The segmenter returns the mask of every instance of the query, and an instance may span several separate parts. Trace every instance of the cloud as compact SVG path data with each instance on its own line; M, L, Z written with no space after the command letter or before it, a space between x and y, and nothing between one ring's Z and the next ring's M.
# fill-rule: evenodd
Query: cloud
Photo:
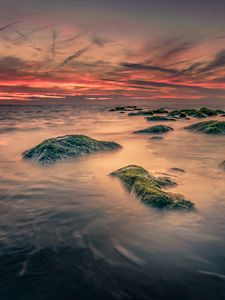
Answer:
M124 67L132 69L140 70L153 71L158 71L164 73L173 74L177 74L181 73L177 70L168 68L159 67L157 66L147 65L139 63L121 63L121 66Z
M214 71L219 68L224 67L225 67L225 50L222 50L218 52L215 56L213 60L209 62L206 66L201 69L200 72L205 72Z

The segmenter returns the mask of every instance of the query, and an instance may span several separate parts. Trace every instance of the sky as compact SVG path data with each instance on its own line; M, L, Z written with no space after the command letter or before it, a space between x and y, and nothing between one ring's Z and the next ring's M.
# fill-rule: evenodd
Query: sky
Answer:
M125 97L129 99L181 99L225 98L225 0L219 0L119 0L0 0L0 101L14 100L63 99L72 97L81 97L85 99L97 99L104 100Z

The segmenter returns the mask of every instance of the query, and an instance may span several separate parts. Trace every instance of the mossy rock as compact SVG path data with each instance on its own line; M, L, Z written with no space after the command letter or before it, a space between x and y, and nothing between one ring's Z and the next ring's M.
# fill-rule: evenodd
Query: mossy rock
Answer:
M214 120L209 120L211 121L207 121L198 123L185 127L187 130L200 133L212 135L225 135L225 122L222 122Z
M146 134L144 133L151 134L160 134L172 131L175 130L172 127L160 124L161 125L151 126L145 129L137 131L135 131L132 133L143 134L141 133Z
M62 136L54 138L48 139L44 141L38 145L26 151L22 154L24 159L31 159L36 161L42 164L50 164L60 160L66 160L70 158L82 156L84 155L101 151L106 151L113 150L121 148L121 146L115 142L103 141L99 141L84 135L65 135L67 136Z
M216 116L217 114L217 112L215 110L207 108L208 107L202 107L199 111L199 112L204 114L208 116Z
M156 114L165 114L170 113L168 111L163 108L159 108L161 109L152 110L153 113Z
M154 207L161 208L184 209L190 209L195 205L190 201L186 200L182 195L170 193L166 192L162 190L162 179L158 179L156 178L143 168L139 166L133 165L129 165L111 173L112 176L118 177L128 190L128 191L133 192L136 196L138 198L144 203Z
M207 118L207 115L205 113L198 111L196 111L192 116L196 118Z
M150 117L146 117L146 120L149 121L176 121L176 119L169 116L152 116Z
M214 111L218 114L222 114L221 115L225 114L225 111L223 110L217 109Z

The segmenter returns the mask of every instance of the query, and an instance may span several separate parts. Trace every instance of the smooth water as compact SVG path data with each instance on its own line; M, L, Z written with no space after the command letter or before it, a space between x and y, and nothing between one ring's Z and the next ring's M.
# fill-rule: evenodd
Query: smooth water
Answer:
M210 299L214 300L225 299L225 173L218 168L218 164L225 159L225 137L207 136L186 131L182 128L198 120L182 120L166 123L176 130L165 135L164 140L154 141L147 135L135 135L131 132L152 125L142 117L127 117L127 114L108 112L109 104L96 105L90 101L88 104L55 106L0 106L0 296L0 300L101 299ZM180 193L195 203L196 209L190 212L159 210L144 205L126 191L117 178L112 178L109 173L128 164L139 164L156 175L168 174L178 182L178 186L171 189L171 192ZM41 166L33 162L24 161L20 158L22 152L47 138L66 134L85 134L98 139L115 141L124 146L122 150L91 155L50 166ZM149 109L163 106L173 109L182 105L175 102L170 104L156 102L145 104ZM184 169L186 173L173 173L168 169L175 167ZM225 108L225 102L218 102L210 107ZM204 103L187 103L181 107L200 106Z

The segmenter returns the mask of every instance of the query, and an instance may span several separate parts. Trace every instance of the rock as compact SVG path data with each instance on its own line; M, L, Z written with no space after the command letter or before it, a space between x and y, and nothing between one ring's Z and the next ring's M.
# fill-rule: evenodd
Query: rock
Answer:
M225 170L225 160L219 164L219 168L223 170L224 172Z
M163 137L159 136L154 136L149 139L153 140L163 140Z
M169 126L163 125L159 124L161 125L152 126L142 130L132 132L135 133L140 133L157 134L165 133L167 132L175 130L173 128Z
M196 111L192 116L196 118L207 118L207 115L205 113L198 111Z
M153 112L151 111L140 111L136 112L132 112L127 115L129 116L140 116L153 115Z
M150 117L146 117L146 120L149 121L175 121L177 120L171 117L165 116L152 116Z
M185 127L187 130L200 133L212 135L225 135L225 122L222 122L214 120L209 120L211 121L207 121L198 123L188 126Z
M180 168L172 167L174 168L170 168L170 171L175 172L181 173L185 173L185 170Z
M117 110L115 109L110 109L109 112L115 112Z
M154 207L161 208L184 209L190 209L195 205L190 201L186 200L182 195L170 193L166 192L162 190L162 180L156 178L143 168L139 166L133 165L129 165L111 173L111 175L119 178L120 180L128 190L128 191L133 192L136 196L138 198L144 203Z
M168 111L163 108L159 108L161 109L152 110L153 113L156 114L165 114L170 113Z
M62 136L54 138L48 139L44 141L38 145L26 151L22 154L24 159L31 159L36 161L42 164L50 164L60 160L65 160L73 157L77 157L96 152L101 151L106 151L113 150L121 148L121 146L115 142L101 141L96 140L84 135L65 135L67 136Z
M202 107L199 111L199 112L204 114L208 116L216 116L217 114L218 113L214 110L210 109L206 107Z
M223 114L221 115L225 114L225 111L223 110L218 109L214 111L218 114Z
M119 106L115 107L116 112L117 111L121 111L125 110L125 107L123 106Z
M187 115L185 113L181 112L179 115L179 118L187 118Z

